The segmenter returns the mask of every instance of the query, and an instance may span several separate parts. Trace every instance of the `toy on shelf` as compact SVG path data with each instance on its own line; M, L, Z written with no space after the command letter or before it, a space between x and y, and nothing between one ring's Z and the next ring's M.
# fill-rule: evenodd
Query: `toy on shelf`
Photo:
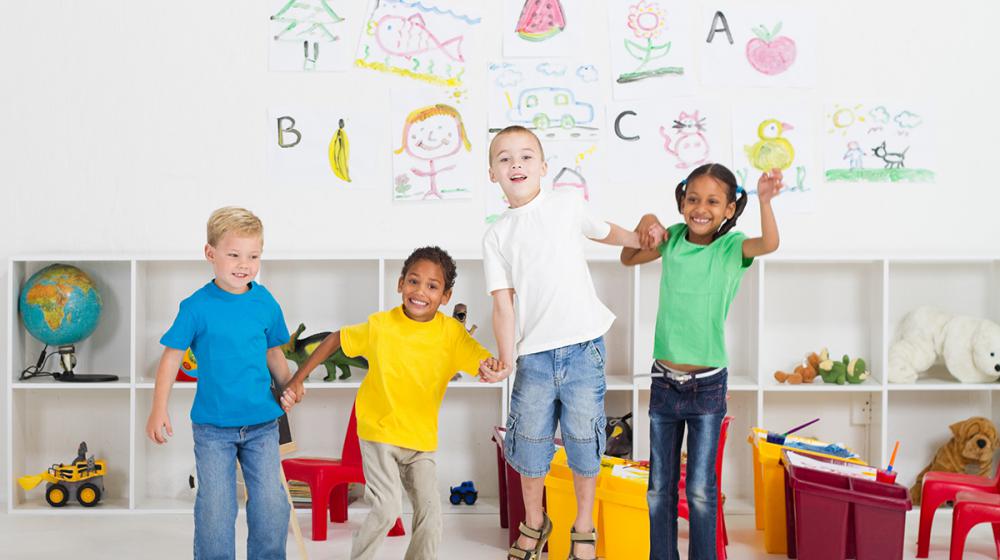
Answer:
M855 384L861 384L871 375L864 360L860 358L851 359L846 353L839 362L830 359L826 347L820 353L819 374L825 383L835 383L841 385L846 383Z
M26 491L30 491L43 481L47 482L45 497L51 507L63 507L73 494L83 507L93 507L99 502L104 492L103 480L107 470L105 460L95 460L93 455L86 457L87 449L86 442L80 442L77 456L70 465L54 464L46 471L39 474L20 477L17 482Z
M466 323L468 312L467 305L463 303L458 303L453 307L452 317L459 321L464 326ZM469 335L473 336L478 327L474 323L471 327L467 328ZM452 382L461 379L461 373L456 373L451 379Z
M189 347L185 352L176 376L176 381L181 382L197 382L197 361L191 349Z
M818 376L818 367L821 360L818 354L814 352L808 355L803 361L794 368L793 373L789 373L779 370L774 373L774 378L780 383L798 384L805 383L812 383L814 379Z
M929 465L919 473L914 484L910 489L911 502L918 505L921 500L922 485L925 474L931 471L965 473L967 465L976 466L976 474L984 477L993 476L993 454L1000 446L997 430L992 421L983 417L972 417L949 426L953 437L938 449Z
M943 362L949 372L962 383L992 383L1000 379L1000 325L986 319L957 315L929 307L919 307L903 317L898 328L895 340L888 350L888 380L894 383L915 383L920 373L928 369L938 362Z
M472 481L466 481L455 487L450 487L450 502L454 505L458 505L463 502L468 505L474 505L478 497L478 493Z
M304 364L315 349L331 332L325 332L317 333L305 338L299 338L306 328L304 324L300 323L287 344L282 345L282 350L286 358L293 361L300 367ZM337 369L341 370L340 380L347 380L351 375L351 366L368 369L368 361L363 357L348 357L340 348L321 364L326 368L327 376L322 381L335 381Z

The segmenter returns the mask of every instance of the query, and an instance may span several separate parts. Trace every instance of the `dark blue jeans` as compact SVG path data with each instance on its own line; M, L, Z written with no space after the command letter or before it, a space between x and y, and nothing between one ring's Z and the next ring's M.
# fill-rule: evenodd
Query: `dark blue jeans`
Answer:
M722 421L726 413L727 369L714 375L681 383L665 377L653 377L650 404L651 469L647 497L650 519L650 560L678 560L678 488L680 473L681 447L686 425L688 431L687 442L686 493L689 511L689 560L716 560L717 487L715 468L718 441Z

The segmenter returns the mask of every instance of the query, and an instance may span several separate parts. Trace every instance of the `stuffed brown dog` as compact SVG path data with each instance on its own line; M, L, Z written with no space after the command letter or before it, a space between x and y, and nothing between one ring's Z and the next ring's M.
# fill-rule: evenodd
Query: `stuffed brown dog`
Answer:
M949 426L953 434L952 438L937 451L931 463L918 474L915 484L910 488L911 501L915 505L920 503L924 475L931 471L966 473L966 466L972 464L976 467L976 474L988 477L993 475L992 458L995 450L1000 448L1000 440L995 426L989 419L982 417L972 417Z

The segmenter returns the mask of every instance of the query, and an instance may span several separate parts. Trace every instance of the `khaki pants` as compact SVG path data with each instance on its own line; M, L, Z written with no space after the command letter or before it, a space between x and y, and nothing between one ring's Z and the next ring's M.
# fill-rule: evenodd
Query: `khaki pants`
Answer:
M404 560L435 560L442 535L441 499L438 495L434 452L423 452L360 439L360 446L366 483L365 496L372 509L360 528L354 535L351 553L351 560L369 560L374 558L376 551L402 510L402 493L405 488L414 508L410 542Z

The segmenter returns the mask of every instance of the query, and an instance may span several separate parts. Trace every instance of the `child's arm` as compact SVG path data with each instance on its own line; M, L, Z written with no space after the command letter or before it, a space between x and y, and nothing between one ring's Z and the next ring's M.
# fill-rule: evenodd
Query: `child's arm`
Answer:
M493 312L492 317L494 332L496 338L500 363L505 366L494 375L488 375L484 379L489 382L501 381L510 375L512 371L515 328L514 289L507 288L498 290L492 292L493 300Z
M279 390L284 390L290 382L292 377L287 361L280 346L275 346L267 350L266 355L266 361L269 372ZM296 403L290 403L291 407ZM284 402L282 406L284 409Z
M626 266L633 266L648 263L660 258L659 245L667 240L668 234L654 214L646 214L641 219L635 230L639 236L641 248L637 249L629 247L624 247L620 256L621 263Z
M779 246L779 235L773 210L771 204L771 200L778 195L783 187L782 180L782 173L780 169L774 169L769 173L763 173L758 181L758 192L761 217L761 236L744 240L742 248L743 256L749 258L765 255L774 252Z
M613 223L607 222L611 227L609 234L604 239L594 239L598 242L616 246L620 246L628 248L641 249L640 238L638 231L629 231Z
M304 382L306 378L312 371L333 354L341 347L340 332L339 330L328 335L323 341L312 353L306 361L297 371L285 387L281 399L283 408L287 410L302 400L305 393Z
M152 409L148 418L145 432L148 438L158 444L166 443L167 439L163 433L164 429L167 436L173 437L172 427L167 408L170 391L175 380L179 366L184 354L184 350L165 347L158 366L156 375Z

